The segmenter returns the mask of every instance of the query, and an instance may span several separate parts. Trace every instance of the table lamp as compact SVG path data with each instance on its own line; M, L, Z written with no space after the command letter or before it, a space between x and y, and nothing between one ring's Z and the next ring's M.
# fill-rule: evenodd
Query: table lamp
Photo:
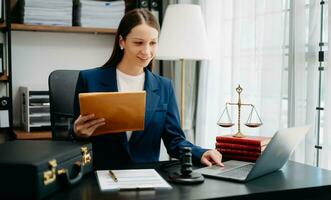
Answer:
M184 128L184 112L185 78L185 60L201 60L209 58L207 36L200 6L191 4L175 4L167 6L160 34L158 51L156 59L163 60L179 60L181 68L181 101L180 103L181 127Z

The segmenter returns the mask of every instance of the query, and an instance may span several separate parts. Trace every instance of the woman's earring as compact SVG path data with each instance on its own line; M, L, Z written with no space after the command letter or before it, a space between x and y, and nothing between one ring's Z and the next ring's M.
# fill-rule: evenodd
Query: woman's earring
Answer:
M124 49L121 45L120 48L122 51Z

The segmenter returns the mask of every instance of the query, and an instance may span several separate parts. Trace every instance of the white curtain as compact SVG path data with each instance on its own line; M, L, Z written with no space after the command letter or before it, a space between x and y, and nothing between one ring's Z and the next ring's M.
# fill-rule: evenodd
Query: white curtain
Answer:
M322 132L323 149L322 149L320 161L321 161L321 167L331 169L331 161L330 157L331 153L331 87L330 89L331 81L331 63L327 61L331 61L331 53L330 51L326 51L326 61L324 65L326 69L325 74L324 90L325 94L325 117L323 125L324 129L323 134ZM325 29L329 31L328 32L324 34L325 41L328 41L326 44L326 50L330 49L331 48L330 43L327 39L331 38L331 6L328 4L325 5L327 6L325 10L326 14L325 19Z
M201 1L202 10L205 15L207 30L210 40L213 54L212 59L202 65L200 73L199 94L197 120L197 143L210 148L214 148L215 138L216 135L235 133L237 126L230 130L218 127L216 124L225 105L225 102L237 102L237 94L235 88L240 84L243 89L241 96L242 103L250 103L255 105L260 116L262 116L263 126L257 129L250 129L241 125L241 132L247 135L262 135L271 136L279 127L284 126L282 112L282 88L284 81L283 70L287 65L286 57L284 54L284 47L286 31L282 1L242 0L227 1L227 0L209 0L205 1ZM245 123L250 111L250 107L242 107L241 122ZM237 109L235 105L230 108L233 123L237 123Z
M203 63L200 70L196 130L196 141L198 145L214 148L216 135L237 133L237 126L227 129L218 127L216 123L221 114L226 102L237 102L237 96L235 89L239 83L243 89L241 97L242 103L251 103L255 105L263 123L262 127L255 129L251 129L241 125L241 132L247 135L257 135L272 136L278 129L306 124L311 124L312 128L305 140L301 143L292 157L296 161L313 164L316 158L316 151L314 147L316 143L316 114L318 83L318 53L320 13L319 1L313 0L234 0L230 1L224 0L201 0L200 2L205 18L213 54L212 59ZM322 115L322 137L323 149L321 155L321 166L326 168L330 167L330 159L326 159L327 152L331 142L326 130L331 121L327 107L325 102L326 111ZM331 97L327 91L327 81L331 82L331 72L326 72L324 89L326 102L331 102ZM237 106L232 106L230 110L233 122L237 124ZM250 107L242 108L241 124L245 123ZM326 24L331 20L324 20Z

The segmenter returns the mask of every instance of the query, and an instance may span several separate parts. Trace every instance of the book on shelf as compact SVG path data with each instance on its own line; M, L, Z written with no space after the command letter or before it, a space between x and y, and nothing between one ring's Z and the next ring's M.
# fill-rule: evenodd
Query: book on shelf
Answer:
M244 150L231 149L227 149L217 148L215 149L217 150L221 153L223 154L221 155L237 155L250 156L259 157L261 154L261 152L248 151Z
M247 136L243 138L240 138L234 137L231 135L225 135L223 136L216 136L216 142L221 143L238 144L248 145L255 146L264 146L269 142L271 138L270 137L256 136Z
M242 161L255 162L258 158L260 156L252 156L236 155L223 155L224 160L225 159L232 160L238 160Z
M241 150L245 150L255 152L260 152L264 150L265 146L258 146L248 145L238 144L226 143L216 142L215 147L217 148L230 149Z
M37 25L68 26L72 26L73 4L73 0L21 0L16 2L13 6L13 22L17 22L25 24Z
M5 8L3 0L0 0L0 21L1 23L4 22L4 6Z
M125 1L121 0L117 1L88 1L76 0L74 4L74 13L73 24L79 26L84 27L107 28L117 28L121 20L125 13Z
M223 136L217 136L216 139L215 147L223 156L223 158L228 159L240 160L244 161L255 162L259 157L262 153L266 146L269 142L271 138L270 137L256 136L249 136L242 138L238 138L234 137L231 135L227 135Z
M3 75L4 73L4 53L3 55L4 50L3 52L4 48L3 50L4 46L3 43L0 43L0 75Z

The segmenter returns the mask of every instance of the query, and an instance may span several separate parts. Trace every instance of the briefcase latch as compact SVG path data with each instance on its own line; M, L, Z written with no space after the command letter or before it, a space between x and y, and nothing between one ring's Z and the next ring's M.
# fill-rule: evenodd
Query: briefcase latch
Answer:
M55 181L56 179L56 173L57 161L55 159L48 161L49 168L50 170L45 171L43 174L43 179L44 185L47 185Z
M82 159L82 165L85 166L85 165L90 163L91 161L91 156L89 152L88 153L88 148L86 146L82 146L84 147L81 147Z

